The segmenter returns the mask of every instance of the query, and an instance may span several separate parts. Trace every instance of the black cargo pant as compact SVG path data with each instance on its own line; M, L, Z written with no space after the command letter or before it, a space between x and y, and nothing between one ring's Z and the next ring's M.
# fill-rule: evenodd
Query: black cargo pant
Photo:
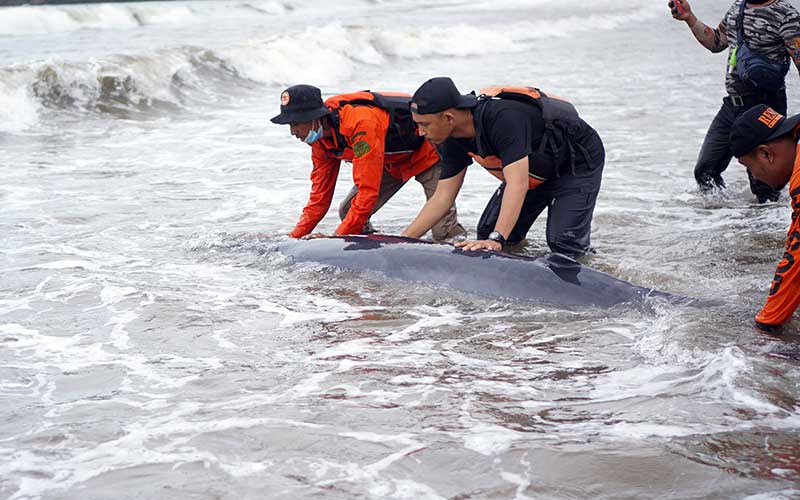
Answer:
M767 104L781 114L786 115L787 107L787 101L785 89L772 93L762 93L743 96L728 96L723 99L723 104L710 126L700 151L694 171L694 175L701 190L707 191L715 187L724 188L725 184L721 176L722 172L726 170L733 156L730 146L729 137L733 122L742 113L759 104ZM751 190L760 203L777 200L780 192L774 190L766 184L754 178L748 169Z
M604 152L602 144L598 139L597 144L592 147L600 149L593 152L594 162L587 168L579 169L576 173L570 172L563 173L558 177L547 181L536 188L528 191L523 204L519 218L507 240L509 244L517 244L525 238L532 225L546 207L548 211L546 233L546 240L551 251L574 257L586 254L591 250L590 239L593 213L600 188L604 163ZM495 192L486 207L478 223L478 239L486 239L494 229L499 216L505 182Z

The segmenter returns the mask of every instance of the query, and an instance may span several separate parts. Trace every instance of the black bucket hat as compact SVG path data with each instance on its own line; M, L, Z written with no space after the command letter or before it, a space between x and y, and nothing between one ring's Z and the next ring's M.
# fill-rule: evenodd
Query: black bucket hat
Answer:
M733 123L730 135L730 144L732 153L738 158L746 155L761 145L793 132L800 123L800 115L795 115L787 118L766 105L762 104L750 109L739 116Z
M304 123L329 115L330 111L325 105L322 99L320 89L314 86L301 84L290 87L281 93L281 113L270 120L277 124Z

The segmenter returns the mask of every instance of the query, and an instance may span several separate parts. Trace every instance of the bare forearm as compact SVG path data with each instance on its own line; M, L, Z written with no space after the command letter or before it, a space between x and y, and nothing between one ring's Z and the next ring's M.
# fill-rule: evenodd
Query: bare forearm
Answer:
M426 202L422 209L412 223L403 231L402 236L415 238L419 238L434 226L438 221L442 219L452 205L452 201L448 202L442 198L434 195Z
M686 22L697 41L711 52L716 53L724 51L727 47L728 43L727 35L721 27L714 29L711 28L698 19L693 13Z

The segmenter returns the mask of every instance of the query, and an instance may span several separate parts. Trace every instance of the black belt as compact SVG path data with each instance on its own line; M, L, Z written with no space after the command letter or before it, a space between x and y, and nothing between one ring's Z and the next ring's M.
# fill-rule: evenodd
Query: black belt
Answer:
M739 95L731 94L724 98L728 100L734 107L742 107L752 103L758 104L764 102L772 97L776 97L785 92L785 88L774 92L762 92Z

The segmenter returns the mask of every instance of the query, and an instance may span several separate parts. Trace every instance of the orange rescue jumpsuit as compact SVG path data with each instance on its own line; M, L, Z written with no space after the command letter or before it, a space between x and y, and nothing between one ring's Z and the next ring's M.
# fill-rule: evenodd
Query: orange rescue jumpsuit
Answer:
M757 322L767 325L780 325L789 320L800 303L800 259L800 143L796 149L794 169L790 181L789 192L792 208L792 220L787 237L785 253L778 265L766 304L756 317ZM797 138L800 128L795 130L795 138Z
M406 181L433 166L440 160L435 147L425 140L414 153L385 153L385 140L389 122L388 112L376 106L343 104L340 108L340 102L360 98L368 98L369 94L364 92L335 96L326 100L325 104L332 110L339 109L339 134L346 144L339 144L335 132L331 138L323 138L311 145L313 168L311 174L312 187L309 199L297 224L289 236L296 238L309 234L323 218L330 207L342 159L352 163L353 179L358 191L346 216L335 231L338 235L359 234L371 215L376 204L384 170L395 178Z

